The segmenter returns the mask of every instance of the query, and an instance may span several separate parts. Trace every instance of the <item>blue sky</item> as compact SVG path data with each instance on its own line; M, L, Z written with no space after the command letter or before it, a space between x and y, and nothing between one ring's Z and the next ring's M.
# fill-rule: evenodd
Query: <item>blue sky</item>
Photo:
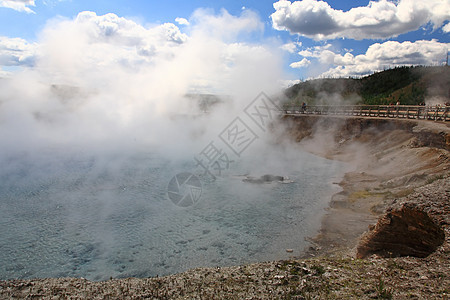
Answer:
M40 0L0 0L0 74L8 76L25 68L34 68L44 55L49 55L43 52L50 31L63 28L62 22L76 22L78 16L84 12L93 12L98 21L90 22L92 26L102 26L105 14L112 13L118 18L110 21L127 20L145 29L153 29L164 24L172 24L171 29L182 37L179 43L186 43L199 25L210 26L206 20L213 18L219 32L237 31L230 36L222 37L227 45L233 44L262 45L280 57L282 66L281 80L293 80L320 77L337 77L360 76L398 65L415 65L420 64L435 65L444 63L450 40L450 0L400 0L396 1L378 0L372 2L360 0L328 1L309 0L297 1L260 1L256 0L238 1L225 0L215 1L174 1L136 0L132 1ZM155 49L167 41L152 41L148 43ZM115 47L131 47L130 43L122 44L116 41L112 43ZM142 40L136 38L136 43L142 44ZM230 19L237 24L230 25ZM135 36L130 31L127 36Z

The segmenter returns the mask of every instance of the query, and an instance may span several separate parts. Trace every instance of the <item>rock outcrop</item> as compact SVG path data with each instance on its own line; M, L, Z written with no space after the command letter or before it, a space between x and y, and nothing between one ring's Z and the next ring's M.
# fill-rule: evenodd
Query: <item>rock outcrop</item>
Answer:
M412 194L400 200L395 200L385 214L371 230L363 236L357 248L357 258L363 258L375 254L384 257L394 257L403 256L426 257L432 253L447 240L446 245L450 237L450 182L449 177L445 177L425 186L419 188Z
M372 254L376 254L383 257L413 256L416 257L426 257L437 249L444 241L444 231L430 218L426 212L414 207L404 206L398 210L393 210L389 212L381 218L373 229L362 240L357 249L357 258L364 258Z

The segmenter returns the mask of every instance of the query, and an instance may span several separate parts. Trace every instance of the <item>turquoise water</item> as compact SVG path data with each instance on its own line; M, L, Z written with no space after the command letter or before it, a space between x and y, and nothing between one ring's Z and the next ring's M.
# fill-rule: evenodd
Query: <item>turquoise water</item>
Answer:
M94 157L89 155L52 153L10 158L2 163L0 174L0 279L59 277L73 276L96 280L125 277L145 277L170 274L197 267L223 266L286 258L292 255L299 255L306 245L305 237L313 235L319 228L320 220L332 194L339 190L333 182L338 181L344 170L344 164L299 151L276 168L270 167L252 173L251 161L237 160L228 172L213 182L202 181L203 195L196 205L185 208L177 207L167 198L167 183L177 172L193 170L192 161L176 164L155 154L142 153L125 156ZM293 183L252 184L243 182L240 175L249 174L259 176L270 172L291 178ZM294 253L287 253L285 249L295 249Z

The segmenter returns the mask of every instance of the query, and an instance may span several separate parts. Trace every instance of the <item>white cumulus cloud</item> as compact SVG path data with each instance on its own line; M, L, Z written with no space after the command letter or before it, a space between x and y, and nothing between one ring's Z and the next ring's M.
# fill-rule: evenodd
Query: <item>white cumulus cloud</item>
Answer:
M301 47L302 45L302 43L300 42L289 42L291 43L287 43L281 46L281 49L290 53L295 53L297 51L298 47Z
M13 9L17 11L29 13L33 13L35 12L28 7L31 6L35 6L35 1L33 0L0 0L0 7L3 7Z
M443 26L442 30L446 33L449 33L450 31L450 22L448 23L444 26Z
M344 12L333 8L326 2L319 0L304 0L291 2L286 0L281 0L273 4L276 11L271 15L274 28L278 30L286 30L293 34L297 34L318 40L334 39L343 37L360 40L365 39L382 39L397 36L404 33L416 30L430 22L435 29L441 27L444 22L450 19L450 0L399 0L395 2L386 0L372 1L365 7L356 7Z
M190 24L188 20L184 18L178 17L175 19L175 23L176 22L180 25L188 25Z
M300 61L291 63L290 66L292 68L300 68L308 66L311 62L308 59L304 58Z
M56 70L60 73L66 70L71 71L66 75L71 75L75 78L90 69L105 71L109 67L127 67L131 69L143 67L147 64L154 63L158 60L172 56L174 50L187 41L188 37L180 31L178 27L171 23L167 23L147 28L133 21L111 13L99 16L92 12L86 11L78 14L75 19L51 21L41 34L41 54L38 60L43 69Z
M37 44L29 44L26 40L19 38L11 38L0 36L0 66L19 66L23 65L32 66L34 63L35 56L37 49Z
M379 71L397 66L424 65L432 65L441 64L445 61L447 50L450 45L450 43L442 43L435 40L428 41L426 40L421 40L414 42L404 41L406 42L389 41L382 43L376 43L371 45L364 54L354 55L348 52L342 55L327 49L320 48L301 51L303 56L316 59L322 64L332 66L327 70L318 77L338 77L361 76L373 73L375 71Z

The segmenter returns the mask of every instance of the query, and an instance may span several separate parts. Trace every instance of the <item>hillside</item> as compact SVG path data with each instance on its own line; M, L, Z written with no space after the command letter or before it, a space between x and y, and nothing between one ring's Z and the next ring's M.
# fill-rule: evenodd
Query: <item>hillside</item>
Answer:
M287 98L286 104L300 105L304 102L310 105L331 104L387 104L400 102L403 105L418 105L422 103L431 104L443 104L450 101L450 66L435 66L431 67L419 66L416 67L398 67L373 74L359 79L349 78L327 79L316 79L299 83L289 88L284 92Z

